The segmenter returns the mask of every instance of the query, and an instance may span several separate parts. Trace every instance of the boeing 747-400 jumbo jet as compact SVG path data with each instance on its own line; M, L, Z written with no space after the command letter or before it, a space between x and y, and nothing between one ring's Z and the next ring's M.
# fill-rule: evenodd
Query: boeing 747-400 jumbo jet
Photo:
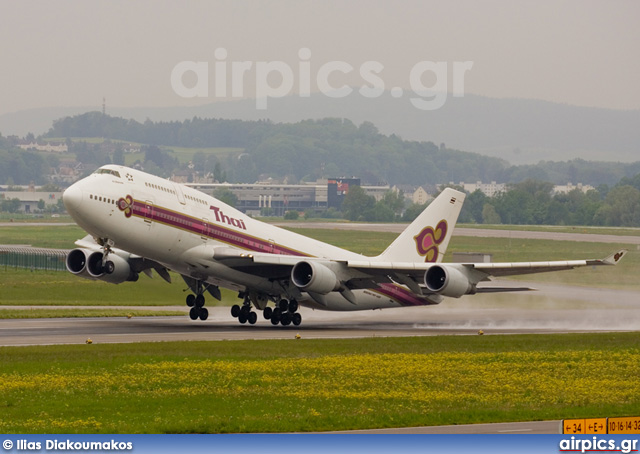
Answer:
M349 311L439 304L446 297L458 297L484 292L498 292L531 289L478 286L492 276L507 276L570 269L583 266L615 265L627 251L622 250L603 259L512 263L441 263L466 195L453 189L445 189L392 243L383 253L375 257L364 256L256 220L214 198L192 188L127 167L106 165L70 187L62 194L65 207L76 223L88 233L67 256L66 264L69 271L80 276L116 284L137 280L140 272L152 277L152 270L171 283L170 270L181 275L192 292L186 299L191 319L206 320L205 292L221 300L220 286L237 291L243 303L231 307L231 314L242 323L256 324L258 310L274 325L301 324L299 305L323 310Z

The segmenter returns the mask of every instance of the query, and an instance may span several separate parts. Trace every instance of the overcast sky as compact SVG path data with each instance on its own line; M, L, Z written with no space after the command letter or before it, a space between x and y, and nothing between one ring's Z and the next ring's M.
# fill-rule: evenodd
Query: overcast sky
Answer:
M317 77L321 67L336 68L327 79L333 88L367 85L359 70L365 62L377 62L376 81L385 88L409 88L411 69L421 62L438 62L447 69L446 88L452 92L456 62L473 62L462 78L464 92L494 97L532 98L571 104L619 109L640 109L640 1L555 0L551 1L364 1L174 1L0 0L0 57L2 72L0 87L0 113L50 106L100 106L104 95L109 106L125 107L197 105L221 100L224 86L229 97L234 89L246 97L255 95L257 62L281 62L292 70L294 81L291 95L299 95L308 73L311 93L318 90ZM207 96L184 98L171 83L172 72L180 62L204 62L208 67ZM253 62L242 81L229 74L233 62ZM419 83L429 87L445 80L434 72L423 71ZM185 72L179 83L188 88L203 86L194 72ZM215 64L226 63L227 81L216 77ZM271 87L277 87L283 80L273 71L268 78Z

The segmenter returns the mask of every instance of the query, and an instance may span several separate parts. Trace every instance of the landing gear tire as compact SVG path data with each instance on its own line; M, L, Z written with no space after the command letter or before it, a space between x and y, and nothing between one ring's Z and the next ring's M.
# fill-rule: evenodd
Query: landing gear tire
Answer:
M299 308L299 303L294 299L288 300L283 298L276 302L276 307L272 310L268 307L264 309L264 315L265 319L270 320L273 325L277 325L280 324L284 326L292 324L298 327L301 323L302 319L301 315L297 312Z
M257 321L257 316L256 312L250 311L248 317L248 322L252 325L256 323Z
M114 262L113 262L109 260L108 262L107 260L104 266L104 272L107 274L113 274L113 273L115 270L115 266Z
M192 307L194 307L195 303L195 299L196 299L195 295L191 294L189 294L186 298L186 302L187 306Z
M202 294L195 296L195 306L199 308L203 307L205 303L205 299L203 295Z
M208 309L207 309L203 307L199 309L199 318L203 321L207 320L209 314Z
M270 320L273 325L278 325L280 322L281 316L281 312L279 308L275 308L272 312L272 314Z
M199 311L197 307L192 307L189 313L190 318L195 321L196 320L199 318Z
M232 317L237 318L238 318L239 314L240 314L241 310L240 306L236 304L231 307L231 313Z
M285 312L281 315L280 319L280 323L284 326L287 326L292 323L290 322L292 321L290 313L286 312Z
M241 324L245 324L248 320L248 319L247 315L243 312L240 312L239 317L238 315L238 320Z

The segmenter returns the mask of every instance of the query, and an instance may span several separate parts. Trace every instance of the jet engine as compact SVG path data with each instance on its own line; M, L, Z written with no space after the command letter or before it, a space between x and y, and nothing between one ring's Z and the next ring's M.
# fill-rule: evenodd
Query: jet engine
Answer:
M333 271L326 266L320 263L312 261L301 261L294 266L291 272L291 282L301 290L323 295L341 289L341 284L334 271Z
M128 281L137 281L139 274L132 270L128 260L114 253L109 254L105 262L103 252L83 249L73 249L68 255L66 261L67 269L72 273L87 278L100 280L116 284Z
M85 249L74 249L69 252L66 258L66 264L67 270L73 274L88 278L90 278L86 265L87 263L88 255L92 252Z
M476 294L476 285L471 282L468 271L464 268L454 266L434 265L429 268L425 273L424 280L426 286L431 292L445 296L458 298L466 294Z

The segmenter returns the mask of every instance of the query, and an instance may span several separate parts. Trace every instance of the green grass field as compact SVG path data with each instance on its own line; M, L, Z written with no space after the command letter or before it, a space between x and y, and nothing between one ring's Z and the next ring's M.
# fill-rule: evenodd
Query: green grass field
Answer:
M14 269L0 270L0 305L43 306L67 305L72 306L179 306L185 304L187 286L179 275L172 273L172 284L169 284L155 274L152 280L145 275L140 276L139 282L127 282L117 285L80 278L67 272L18 270ZM237 300L235 292L223 290L223 302L230 305ZM208 298L207 306L214 306L218 301L212 298Z
M139 282L116 285L83 279L64 272L31 271L18 269L0 268L0 305L182 305L186 296L186 286L178 275L173 274L173 284L168 284L157 276L153 279L141 275ZM523 278L528 281L556 283L634 290L640 289L637 272L640 267L640 254L635 246L562 241L526 240L491 238L453 237L445 260L450 260L454 251L472 251L492 253L494 261L526 261L566 259L602 258L621 247L630 247L630 252L619 265L612 267L587 268L548 274L528 275ZM28 244L39 247L72 248L74 241L84 236L84 232L76 226L34 226L0 227L1 243ZM295 229L300 233L367 255L375 255L381 252L397 235L390 233L340 231L338 236L335 230L305 229ZM224 291L222 304L231 305L238 301L236 292ZM209 298L209 306L219 304L214 298Z
M285 340L152 343L0 348L0 433L198 433L318 431L530 420L637 415L640 410L640 333L485 336L441 336L435 337L344 340Z
M30 245L34 247L65 249L72 249L76 240L83 238L87 234L81 228L75 225L45 226L39 226L36 222L28 226L23 225L17 226L4 226L0 227L0 244L15 244Z

